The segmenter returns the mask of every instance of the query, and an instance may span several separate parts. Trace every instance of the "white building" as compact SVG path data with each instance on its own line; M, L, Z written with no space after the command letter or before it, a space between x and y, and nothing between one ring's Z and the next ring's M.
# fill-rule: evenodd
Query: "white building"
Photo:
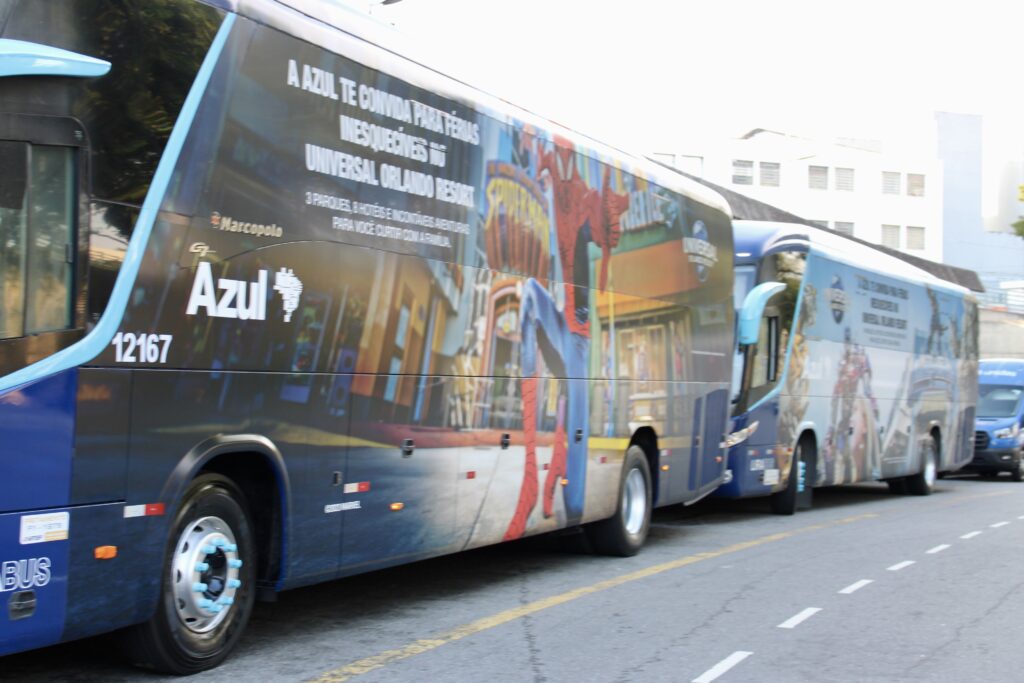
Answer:
M941 165L936 154L886 149L879 142L845 139L823 142L762 129L754 129L742 137L699 149L656 152L652 157L686 172L782 209L829 228L938 262L943 261L943 202Z

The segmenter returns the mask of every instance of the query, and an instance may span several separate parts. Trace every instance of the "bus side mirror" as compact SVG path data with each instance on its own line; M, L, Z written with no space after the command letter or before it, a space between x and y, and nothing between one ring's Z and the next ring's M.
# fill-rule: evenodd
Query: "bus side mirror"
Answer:
M786 285L780 282L766 282L756 286L746 295L739 313L738 338L738 344L742 346L757 343L759 337L760 323L766 304L775 294L784 289Z

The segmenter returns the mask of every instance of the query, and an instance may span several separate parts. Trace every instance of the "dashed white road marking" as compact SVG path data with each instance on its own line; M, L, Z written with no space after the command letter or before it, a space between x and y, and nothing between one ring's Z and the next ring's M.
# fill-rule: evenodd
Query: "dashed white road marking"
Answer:
M866 579L862 579L838 591L838 593L843 594L851 594L856 591L864 587L873 582L873 580Z
M984 532L978 531L973 531L968 533L961 536L959 537L962 539L970 539L975 537L983 533Z
M930 549L926 551L926 554L935 554L940 552L951 547L949 544L941 544Z
M692 683L710 683L715 680L741 662L745 659L753 654L753 652L745 651L737 651L732 654L693 680Z
M1021 515L1020 517L1019 515L1017 519L1022 520L1024 520L1024 515Z
M916 562L912 560L908 560L893 565L887 568L887 571L899 571L905 568L910 566Z
M1007 525L1011 522L1006 521L1002 521L990 525L990 528L999 528Z
M796 615L778 625L777 628L792 629L815 614L821 611L822 608L811 607L805 609Z

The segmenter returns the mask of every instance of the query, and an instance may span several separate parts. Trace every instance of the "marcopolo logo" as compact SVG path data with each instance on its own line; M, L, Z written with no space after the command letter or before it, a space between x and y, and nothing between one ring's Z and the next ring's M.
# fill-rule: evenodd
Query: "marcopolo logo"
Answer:
M224 216L218 212L214 211L211 215L210 221L213 228L221 231L245 234L260 237L281 237L283 234L283 229L276 224L263 224L241 221L239 221L231 217Z
M51 580L51 561L49 557L34 558L6 561L0 563L0 593L18 590L26 590L46 586Z
M218 277L214 282L210 262L198 263L186 311L187 315L197 315L201 308L211 317L245 320L266 320L266 307L270 271L262 269L258 272L255 282ZM284 322L290 322L292 314L298 307L303 287L301 280L290 269L282 267L275 275L273 288L282 298Z
M717 247L709 242L706 225L700 220L696 220L691 227L691 236L683 237L683 251L687 254L689 262L694 265L699 282L707 281L711 269L718 262Z
M844 316L847 309L848 301L847 293L845 292L841 278L837 275L834 275L831 281L831 285L826 291L826 297L830 307L833 319L837 324L842 322Z

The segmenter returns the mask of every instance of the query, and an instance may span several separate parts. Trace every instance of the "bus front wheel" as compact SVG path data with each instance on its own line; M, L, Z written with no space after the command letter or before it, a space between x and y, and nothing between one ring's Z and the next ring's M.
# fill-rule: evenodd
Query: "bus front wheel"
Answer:
M149 621L134 627L127 634L129 649L138 664L167 673L189 675L215 667L227 657L239 638L250 616L255 596L255 559L253 533L243 494L231 480L217 474L205 474L194 480L188 488L172 524L165 553L160 596L155 614Z
M814 447L805 437L798 442L793 454L786 488L769 496L772 513L779 515L793 515L798 507L809 508L813 485L810 479L814 463ZM803 505L799 505L799 483L801 462L803 463L804 477L804 496L805 500Z
M615 514L610 518L589 524L585 527L588 538L595 551L603 554L626 557L637 554L645 542L650 526L653 499L649 464L643 450L638 445L631 445L626 453L619 488L618 504Z

